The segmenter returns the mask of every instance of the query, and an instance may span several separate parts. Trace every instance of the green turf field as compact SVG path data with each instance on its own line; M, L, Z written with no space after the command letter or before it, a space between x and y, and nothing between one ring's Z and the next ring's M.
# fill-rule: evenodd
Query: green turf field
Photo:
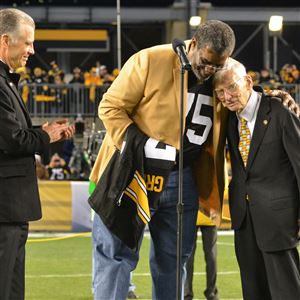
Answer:
M32 238L28 242L26 250L27 259L26 266L26 300L92 300L91 287L91 237L77 237L68 239L42 242L31 242ZM218 237L218 276L217 283L221 299L242 299L239 273L235 257L233 243L233 235L222 235ZM148 261L149 253L149 237L145 235L140 255L141 258L137 268L134 273L133 281L136 285L136 293L140 299L151 299L151 280ZM195 299L204 299L203 294L205 283L205 273L203 256L202 252L201 237L199 237L195 261L194 287Z

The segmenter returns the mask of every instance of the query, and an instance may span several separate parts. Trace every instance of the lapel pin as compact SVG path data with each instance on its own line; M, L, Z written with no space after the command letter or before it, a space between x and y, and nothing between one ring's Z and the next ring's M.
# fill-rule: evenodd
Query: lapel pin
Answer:
M13 83L11 82L9 82L9 84L12 88L13 87Z
M269 124L268 123L268 120L264 120L263 123L265 125Z

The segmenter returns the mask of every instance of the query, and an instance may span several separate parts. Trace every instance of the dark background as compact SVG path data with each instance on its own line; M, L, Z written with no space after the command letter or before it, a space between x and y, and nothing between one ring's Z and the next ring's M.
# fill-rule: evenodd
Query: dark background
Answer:
M122 64L134 53L144 48L159 44L172 42L166 40L165 24L162 22L154 22L150 23L122 23L121 27L122 29L121 41L122 47ZM80 66L83 70L87 70L94 66L96 61L99 61L107 66L110 71L117 66L116 31L116 25L108 24L101 24L75 23L71 24L57 23L38 23L36 28L56 28L107 29L109 33L111 44L110 52L104 53L71 53L69 58L70 64L68 72L76 66ZM299 68L300 63L292 53L293 49L300 53L300 41L299 37L300 25L298 24L285 23L282 36L287 41L289 45L285 47L279 40L278 45L278 68L287 63L295 63ZM18 7L33 6L107 6L116 7L116 1L112 0L39 0L15 1L17 0L0 0L0 4ZM248 69L259 70L263 67L263 35L261 30L251 41L235 58L245 64ZM296 1L292 0L288 1L276 0L254 0L250 1L246 0L213 0L201 2L210 2L216 6L267 6L272 7L279 6L286 7L300 7L300 0ZM37 55L31 58L28 65L31 69L35 66L41 66L46 69L49 68L49 63L53 60L58 60L59 53L49 52L44 49L36 41L35 46ZM236 50L249 37L259 24L251 23L246 21L242 23L227 22L234 29L236 36ZM120 0L122 13L122 7L166 7L173 4L175 0ZM272 61L272 39L270 36L269 41L271 53L271 63Z
M29 5L43 6L45 5L66 6L70 5L71 6L106 6L110 7L116 6L116 0L18 0L0 0L0 4L7 5L11 5L15 4L24 6ZM215 6L248 6L273 7L277 6L288 7L299 6L299 0L251 0L208 0L199 2L209 2ZM129 7L162 7L169 6L178 1L170 0L120 0L122 6Z

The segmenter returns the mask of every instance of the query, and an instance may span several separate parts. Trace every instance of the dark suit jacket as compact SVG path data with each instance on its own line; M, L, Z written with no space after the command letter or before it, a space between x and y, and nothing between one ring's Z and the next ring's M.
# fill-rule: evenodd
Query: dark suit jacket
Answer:
M251 142L247 165L245 169L238 148L239 137L237 116L232 111L229 116L228 131L228 141L232 167L232 180L229 186L229 202L233 229L239 229L245 217L246 209L246 194L249 199L249 206L258 245L262 251L274 251L292 248L297 245L297 221L299 217L300 199L299 193L300 189L300 121L295 115L282 105L281 101L263 95L261 101Z
M8 66L0 61L0 222L25 222L41 218L41 209L39 197L35 167L35 162L34 153L41 152L49 146L50 139L47 133L41 129L33 129L29 114L18 92L17 87L19 79L19 75L9 72Z

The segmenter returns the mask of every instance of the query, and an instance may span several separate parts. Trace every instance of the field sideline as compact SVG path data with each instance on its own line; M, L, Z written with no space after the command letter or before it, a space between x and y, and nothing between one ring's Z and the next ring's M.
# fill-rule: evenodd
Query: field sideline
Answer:
M91 287L91 243L90 234L68 235L54 235L48 234L45 236L30 235L26 249L27 253L26 270L26 300L92 300ZM231 231L220 231L218 237L218 276L217 283L221 300L242 300L240 278L234 252L233 239L233 235ZM148 260L149 256L149 235L146 234L141 248L139 264L133 274L133 281L136 286L136 293L140 299L151 299L151 279ZM203 292L205 284L205 269L201 241L201 237L198 236L197 249L195 260L194 289L195 299L204 299Z

